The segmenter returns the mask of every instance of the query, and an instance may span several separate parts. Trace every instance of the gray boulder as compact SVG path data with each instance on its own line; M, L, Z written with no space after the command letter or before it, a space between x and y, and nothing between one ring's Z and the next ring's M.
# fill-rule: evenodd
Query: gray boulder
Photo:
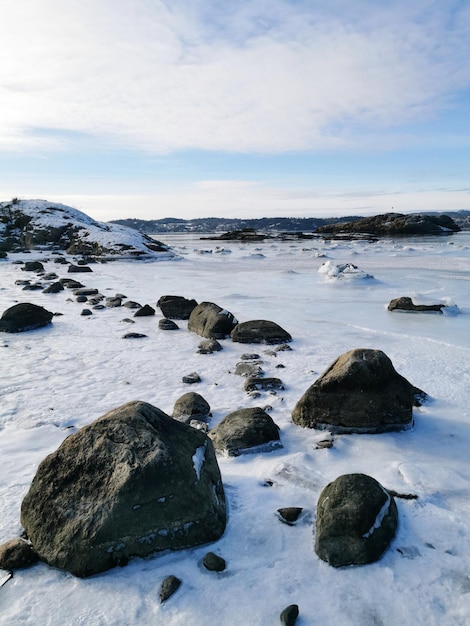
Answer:
M28 542L21 538L17 537L8 541L0 546L0 569L11 570L19 569L30 566L38 560L38 556Z
M241 454L259 451L271 451L282 446L279 435L279 428L265 411L259 407L238 409L229 414L213 429L209 432L209 436L212 440L216 449L226 453L230 456L237 456Z
M118 407L68 437L56 451L44 459L39 467L21 507L21 522L35 550L45 562L82 577L91 575L125 563L132 556L144 557L156 551L183 549L217 540L224 532L226 521L225 497L219 469L212 443L205 434L175 420L148 403L136 401Z
M139 309L135 312L134 317L140 317L151 316L155 315L155 309L146 303L144 306Z
M223 348L221 344L215 339L206 339L199 343L197 352L200 354L211 354L215 352L221 351Z
M329 430L334 433L374 433L404 430L412 426L412 406L418 404L418 397L424 398L426 394L415 387L395 370L389 357L379 350L369 349L355 349L343 354L318 378L297 403L291 416L295 423L305 427Z
M5 310L0 319L0 332L14 333L32 330L46 326L50 324L53 317L53 313L40 306L30 303L19 303Z
M445 304L422 305L415 305L410 297L400 297L395 299L391 300L387 308L389 311L400 310L404 311L421 312L437 312L442 314L442 309L445 308Z
M387 548L395 535L398 523L398 512L393 496L376 480L363 474L347 474L340 477L325 487L320 495L317 508L315 550L319 557L334 567L365 564L378 560Z
M194 332L203 337L211 339L222 339L229 335L238 322L231 313L216 304L209 302L202 302L194 308L190 315L188 322L188 330Z
M231 333L231 338L233 342L256 344L260 343L271 344L282 344L292 340L291 335L277 324L275 322L263 320L253 320L237 324Z
M161 310L165 317L171 319L179 319L184 320L189 319L191 313L197 305L197 301L193 299L189 300L181 296L166 295L159 298L157 305Z
M211 413L210 405L200 394L193 392L188 392L181 396L175 403L172 415L177 420L187 423L194 419L201 421L205 421L210 417Z

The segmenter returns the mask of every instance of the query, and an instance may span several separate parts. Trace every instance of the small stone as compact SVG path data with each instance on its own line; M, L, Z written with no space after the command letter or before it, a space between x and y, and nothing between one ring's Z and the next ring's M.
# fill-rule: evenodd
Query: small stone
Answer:
M292 347L289 345L285 343L274 348L275 353L276 352L285 351L292 351Z
M68 268L68 273L88 273L94 271L89 266L83 265L70 265Z
M131 339L144 338L148 336L146 335L141 333L133 332L129 332L131 333L127 333L121 338L126 339Z
M160 591L160 602L162 603L175 593L180 586L182 581L174 575L169 575L163 580Z
M80 295L76 297L76 302L78 303L82 303L87 302L87 297L84 295Z
M164 318L159 320L159 328L162 330L178 330L179 326L172 320L170 319Z
M212 552L208 552L203 558L203 565L210 571L215 571L220 572L225 570L226 566L226 561L221 557Z
M201 378L197 372L194 372L184 376L183 375L182 382L188 384L192 384L201 382Z
M138 309L134 315L134 317L148 316L152 316L155 315L155 309L146 303L142 308Z
M299 614L299 608L297 604L292 604L287 607L281 612L280 617L281 623L285 626L294 626L296 622L297 618Z
M80 315L83 316L90 316L92 315L92 311L89 309L86 308L82 310Z
M260 355L259 354L251 353L245 353L240 356L241 361L242 360L256 360L260 359Z
M328 449L333 447L333 440L331 439L324 439L326 440L322 440L316 443L316 449Z
M34 563L38 560L38 556L30 544L22 538L18 537L0 545L0 569L12 570L26 567Z
M281 521L289 525L294 525L298 519L303 509L302 507L284 507L286 508L281 508L277 510L277 512Z

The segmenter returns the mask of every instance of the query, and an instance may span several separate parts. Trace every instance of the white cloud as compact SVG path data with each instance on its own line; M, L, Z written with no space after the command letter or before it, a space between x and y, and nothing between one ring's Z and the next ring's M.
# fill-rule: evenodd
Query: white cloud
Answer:
M275 152L306 150L354 145L365 125L377 131L435 114L460 89L470 85L470 68L463 60L470 57L470 13L468 5L458 10L459 3L430 1L378 3L373 0L350 3L343 0L301 2L282 0L222 3L211 0L135 1L119 0L4 0L2 7L2 62L0 68L0 150L49 148L67 144L67 130L94 136L102 145L137 148L163 153L181 149Z

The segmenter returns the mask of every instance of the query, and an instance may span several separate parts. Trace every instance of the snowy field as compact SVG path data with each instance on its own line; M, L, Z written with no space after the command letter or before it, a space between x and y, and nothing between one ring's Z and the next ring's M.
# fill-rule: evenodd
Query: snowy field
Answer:
M107 296L122 293L130 299L154 306L161 295L178 295L216 303L232 312L238 320L267 319L278 323L293 336L292 351L266 355L267 346L247 346L223 340L223 352L206 355L196 354L201 338L187 331L187 323L178 321L179 331L158 330L159 308L155 317L135 318L135 324L121 321L134 315L132 309L110 308L84 318L70 291L53 294L23 290L14 281L32 277L12 260L43 260L46 269L67 277L66 267L54 263L46 253L15 255L0 261L0 313L17 302L30 301L60 314L48 328L14 335L0 333L0 543L20 535L20 505L40 461L75 430L125 402L142 399L171 414L176 399L188 391L200 392L212 407L212 427L228 413L242 407L270 405L270 414L281 430L282 450L219 460L228 503L228 522L225 534L218 542L195 549L133 560L126 566L83 580L40 563L9 578L0 570L0 625L68 625L263 626L280 623L279 614L288 604L299 604L298 626L459 626L470 623L470 232L447 237L368 242L273 241L257 244L205 241L186 235L158 236L178 250L181 260L153 262L121 261L93 265L93 273L70 275ZM308 387L340 354L355 348L379 348L389 356L398 372L432 397L428 403L414 411L415 427L408 432L373 435L337 435L331 449L315 448L326 432L304 429L291 423L291 410ZM337 477L350 472L364 472L396 492L417 494L417 500L397 499L399 526L395 540L379 562L365 566L336 569L317 558L313 548L315 510L320 490ZM231 373L244 352L260 353L265 375L282 378L286 390L252 399L243 390L244 379ZM417 304L447 303L449 315L387 312L390 299L410 295ZM184 581L177 593L162 605L158 599L161 581L171 573ZM286 506L304 507L303 515L295 527L280 523L275 511ZM205 571L200 560L210 549L228 561L223 573ZM181 377L195 370L203 382L188 387ZM358 271L338 272L335 266L353 262ZM145 333L148 338L122 340L128 331Z

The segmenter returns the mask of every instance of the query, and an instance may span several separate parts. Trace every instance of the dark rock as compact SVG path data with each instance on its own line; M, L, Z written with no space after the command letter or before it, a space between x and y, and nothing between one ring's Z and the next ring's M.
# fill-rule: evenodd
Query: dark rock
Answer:
M412 214L388 213L360 219L353 222L323 225L319 227L316 232L322 234L368 233L374 235L387 235L391 236L402 235L436 235L449 234L460 230L459 226L449 217L445 215L436 216L434 215Z
M224 533L226 518L225 498L219 470L212 443L204 433L178 422L148 403L136 401L118 407L68 437L57 450L42 461L21 506L21 522L34 548L43 561L79 576L88 576L113 567L123 558L149 555L157 551L183 549L214 541Z
M220 351L223 349L221 344L215 339L208 339L199 343L198 348L198 354L211 354L214 352Z
M202 302L193 309L189 318L188 325L188 330L192 331L205 338L222 339L229 335L238 322L230 312L211 302Z
M226 453L230 456L237 456L241 454L259 451L271 451L282 446L279 436L279 428L268 414L259 407L240 409L229 414L214 428L209 433L209 437L213 440L215 448Z
M125 307L132 309L141 309L142 307L142 305L137 302L129 300L128 300L122 305Z
M260 355L259 354L251 353L245 353L240 356L240 358L241 360L246 361L254 360L258 360L260 359Z
M152 316L155 315L155 309L146 303L142 308L138 309L134 315L134 317Z
M63 264L68 264L68 261L63 257L60 256L53 259L55 264L60 264L65 265Z
M88 273L93 271L91 267L84 265L69 265L68 269L68 273Z
M62 284L68 289L70 289L74 290L78 288L84 288L84 285L80 282L73 279L63 278L62 278L58 281Z
M282 344L292 340L291 335L277 324L273 322L264 320L253 320L237 324L231 333L231 338L233 342L257 344L257 343L274 344Z
M275 352L286 351L292 351L292 347L289 345L285 343L284 343L274 348Z
M44 287L42 283L33 283L31 284L25 285L23 288L23 290L30 291L36 291L43 290Z
M87 297L83 295L80 295L76 297L76 302L79 303L83 303L88 301Z
M238 230L232 230L217 236L215 235L208 237L207 236L200 239L211 240L226 240L241 241L256 242L271 238L271 235L265 234L261 234L257 233L254 229L250 227L246 227Z
M263 375L263 371L261 367L257 364L244 362L239 362L236 366L234 374L241 376L248 377L260 377Z
M6 251L2 250L0 250L0 259L4 259L8 257L8 255Z
M163 580L160 591L160 602L162 603L174 594L180 586L182 581L174 575L169 575Z
M316 449L329 449L333 447L333 440L331 439L323 439L325 440L318 441L316 444Z
M299 608L297 604L292 604L287 607L281 612L280 617L281 624L285 626L295 626L296 621L299 614Z
M172 320L170 319L164 318L159 320L159 324L158 325L161 330L179 330L179 326Z
M48 281L58 280L58 276L56 273L50 272L43 276L43 280Z
M278 515L283 522L289 525L294 525L298 519L303 510L303 507L285 507L277 510Z
M193 392L188 392L179 398L175 403L172 415L174 418L185 423L189 423L193 418L201 421L205 421L210 417L211 413L210 405L200 394Z
M424 394L396 372L390 359L381 350L365 349L355 349L343 354L318 378L297 403L291 416L295 424L311 428L326 429L334 433L374 433L403 430L412 427L412 410L417 394Z
M30 566L38 560L38 556L29 543L23 539L18 537L0 545L0 568L7 570L14 570Z
M87 296L87 297L91 296L95 296L99 294L99 293L98 289L92 288L81 287L73 290L73 294L76 296Z
M210 571L215 571L220 572L226 570L226 560L212 552L208 552L203 558L203 564L206 569Z
M27 261L21 269L24 271L39 272L44 271L44 267L42 263L38 261Z
M363 474L346 474L326 486L320 494L317 509L315 551L319 557L334 567L371 563L379 559L394 537L398 522L398 513L394 498L374 479Z
M91 310L87 308L83 308L80 314L82 316L91 316L93 314Z
M43 292L48 294L57 293L58 293L64 290L64 288L62 284L58 281L53 283L44 289Z
M257 390L269 391L273 391L285 389L281 379L272 377L268 378L250 377L246 381L244 387L245 392L259 391Z
M31 284L31 281L28 279L19 279L15 280L15 285L19 286L23 286Z
M197 372L193 372L189 374L182 377L182 382L188 384L193 384L201 382L201 378Z
M161 310L165 317L171 319L179 319L184 320L189 319L191 313L197 305L197 301L193 299L189 300L181 296L166 295L159 298L157 305Z
M130 339L145 338L148 336L145 334L134 332L130 332L125 334L121 337L124 339Z
M432 311L442 313L442 309L447 305L442 304L424 305L417 305L413 303L411 297L400 297L395 299L391 300L387 308L390 311L398 310L418 312L428 312Z
M40 306L29 303L21 303L15 305L4 311L0 320L0 332L15 333L29 331L49 325L52 321L53 313Z
M105 306L109 308L116 308L121 307L122 303L122 299L114 296L115 297L107 297L105 301Z

